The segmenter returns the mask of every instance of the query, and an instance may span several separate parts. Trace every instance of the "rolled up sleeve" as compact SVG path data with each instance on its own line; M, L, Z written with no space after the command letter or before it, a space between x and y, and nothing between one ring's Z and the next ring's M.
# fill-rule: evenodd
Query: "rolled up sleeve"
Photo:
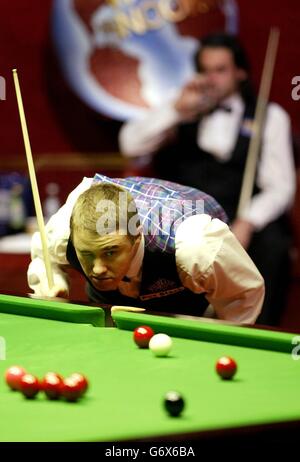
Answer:
M189 217L178 227L175 240L176 246L176 259L178 272L184 286L196 293L203 293L208 301L212 305L216 318L241 323L254 323L260 313L264 298L264 281L256 266L225 223L217 219L213 219L206 214Z

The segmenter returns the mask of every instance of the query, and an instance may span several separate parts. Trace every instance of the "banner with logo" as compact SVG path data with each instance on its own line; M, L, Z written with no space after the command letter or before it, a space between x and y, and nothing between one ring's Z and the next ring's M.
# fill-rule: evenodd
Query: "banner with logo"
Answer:
M52 25L54 43L65 77L73 89L85 103L98 112L117 120L125 120L129 118L142 116L148 109L162 104L170 100L178 90L194 73L194 55L199 41L206 33L224 30L235 34L238 29L238 10L235 0L55 0L53 6Z

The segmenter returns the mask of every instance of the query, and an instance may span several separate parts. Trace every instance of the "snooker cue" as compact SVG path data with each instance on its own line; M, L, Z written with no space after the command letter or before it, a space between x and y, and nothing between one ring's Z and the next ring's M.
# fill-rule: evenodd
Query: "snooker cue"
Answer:
M273 75L280 33L278 28L271 28L269 36L261 81L255 113L251 138L243 177L237 212L237 218L240 218L245 208L248 204L252 196L259 151L262 137L262 129L265 117Z
M13 69L12 71L16 94L21 125L25 149L29 173L33 196L39 231L41 238L44 261L49 289L52 289L54 284L52 271L47 243L44 220L42 210L38 189L36 177L29 138L27 127L22 98L18 77L17 70Z

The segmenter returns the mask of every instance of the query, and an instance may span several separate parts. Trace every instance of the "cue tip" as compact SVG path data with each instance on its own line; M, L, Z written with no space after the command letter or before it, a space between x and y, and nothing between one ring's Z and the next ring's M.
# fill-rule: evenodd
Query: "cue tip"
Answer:
M117 312L118 311L135 312L143 312L146 310L143 308L138 307L124 306L115 306L115 305L111 307L111 313Z
M15 68L11 70L13 71L11 72L16 73L17 71L17 69Z

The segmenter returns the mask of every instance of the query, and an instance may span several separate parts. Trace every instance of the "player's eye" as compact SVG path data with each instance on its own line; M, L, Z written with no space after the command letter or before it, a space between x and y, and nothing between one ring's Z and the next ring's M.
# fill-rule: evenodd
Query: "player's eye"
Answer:
M106 253L105 251L105 256L110 257L114 255L114 251L107 251Z
M90 252L81 252L80 255L84 258L92 258L93 254Z

